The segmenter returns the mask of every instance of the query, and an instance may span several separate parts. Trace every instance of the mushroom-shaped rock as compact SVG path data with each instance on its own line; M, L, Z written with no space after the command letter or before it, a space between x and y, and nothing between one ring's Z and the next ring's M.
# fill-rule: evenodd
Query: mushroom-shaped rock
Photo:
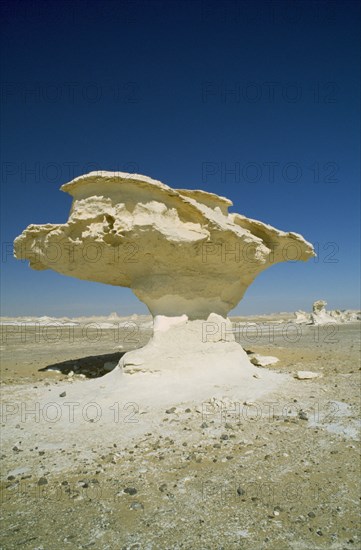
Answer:
M15 256L20 259L29 259L32 269L51 269L60 273L82 279L131 288L135 295L147 305L153 316L187 316L189 320L207 319L212 312L226 318L228 312L236 306L256 276L274 263L297 259L305 261L314 255L313 246L296 233L279 231L271 226L235 213L229 214L227 208L233 204L230 200L201 190L174 189L147 176L117 172L90 172L60 187L74 197L68 221L64 224L29 225L15 241Z

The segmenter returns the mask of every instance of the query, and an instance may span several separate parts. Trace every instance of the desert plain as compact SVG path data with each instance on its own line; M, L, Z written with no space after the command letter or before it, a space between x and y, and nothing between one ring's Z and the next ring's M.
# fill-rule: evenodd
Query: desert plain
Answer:
M279 358L279 362L260 367L251 384L223 396L221 387L212 399L180 402L174 394L172 407L157 393L157 385L150 381L151 403L125 396L115 386L107 400L110 376L123 353L146 345L152 334L152 317L146 316L65 319L39 318L2 318L1 356L2 428L1 470L2 520L1 549L56 550L66 548L165 550L239 550L304 550L360 548L359 515L360 508L359 457L360 380L360 321L317 325L296 322L293 312L270 315L231 318L235 338L247 352ZM264 379L270 371L280 375L279 383L265 387ZM314 378L297 379L299 371L312 371Z

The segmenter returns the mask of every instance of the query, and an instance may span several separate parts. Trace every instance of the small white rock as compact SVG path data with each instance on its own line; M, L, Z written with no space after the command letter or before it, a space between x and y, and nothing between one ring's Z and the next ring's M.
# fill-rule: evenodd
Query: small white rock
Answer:
M258 354L254 354L250 355L250 362L256 366L258 366L265 367L276 363L280 360L278 358L271 356L264 356Z
M301 380L308 379L312 379L316 378L320 376L320 374L315 372L309 371L297 371L296 375L295 376L296 378Z

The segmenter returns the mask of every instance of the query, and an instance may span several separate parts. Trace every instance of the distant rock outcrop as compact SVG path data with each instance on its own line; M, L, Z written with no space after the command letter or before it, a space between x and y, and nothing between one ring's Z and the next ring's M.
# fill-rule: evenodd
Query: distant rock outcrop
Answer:
M327 304L327 302L323 300L318 300L313 303L311 316L311 320L312 324L324 324L332 320L331 316L327 313L325 308Z
M327 302L323 300L318 300L313 303L311 314L300 310L295 312L295 323L299 324L322 325L330 323L343 323L354 322L361 320L361 316L360 312L349 310L333 310L327 311L326 308Z

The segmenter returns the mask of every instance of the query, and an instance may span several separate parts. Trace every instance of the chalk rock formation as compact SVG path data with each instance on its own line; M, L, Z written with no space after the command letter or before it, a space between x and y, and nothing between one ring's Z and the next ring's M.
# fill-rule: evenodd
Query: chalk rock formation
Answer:
M313 303L312 310L312 314L317 318L321 318L326 316L327 315L326 311L326 307L327 303L325 300L318 300Z
M198 190L173 189L162 183L146 176L116 172L93 172L75 179L60 188L74 197L69 218L66 224L30 225L15 241L15 256L20 259L29 259L31 267L38 270L48 269L82 279L131 288L135 295L147 305L153 316L187 316L189 320L201 319L206 320L212 312L225 317L236 306L255 277L273 264L289 260L307 260L314 255L313 247L299 234L277 230L271 226L236 213L228 214L228 208L233 203L224 197Z
M327 302L323 300L318 300L313 303L311 317L311 324L316 325L321 325L331 323L341 323L347 321L346 316L342 314L339 310L330 311L326 311Z
M259 273L275 263L293 259L306 260L314 255L313 246L296 233L287 233L239 214L228 214L229 199L202 191L173 189L148 177L134 174L103 172L92 172L61 187L74 197L68 221L64 224L30 225L15 241L15 256L20 259L28 259L32 268L40 270L47 269L82 279L131 288L136 296L147 305L154 318L153 336L146 346L123 355L117 368L105 376L109 392L122 376L121 388L127 397L147 400L149 391L165 402L172 399L205 398L229 391L257 393L266 391L280 383L282 375L253 366L240 344L235 341L230 321L226 319L227 313L238 304L247 288Z
M295 312L295 320L294 322L298 324L310 324L311 322L311 315L305 311L299 310Z
M327 301L322 300L318 300L313 303L311 314L300 310L295 312L295 318L294 323L298 324L321 325L325 325L331 323L339 323L337 324L355 322L361 320L360 312L353 310L326 310Z
M311 324L315 325L319 325L331 323L341 323L356 322L361 320L361 316L357 311L343 310L333 310L327 311L325 307L328 303L324 301L320 300L313 303L313 310L310 316L311 320Z

